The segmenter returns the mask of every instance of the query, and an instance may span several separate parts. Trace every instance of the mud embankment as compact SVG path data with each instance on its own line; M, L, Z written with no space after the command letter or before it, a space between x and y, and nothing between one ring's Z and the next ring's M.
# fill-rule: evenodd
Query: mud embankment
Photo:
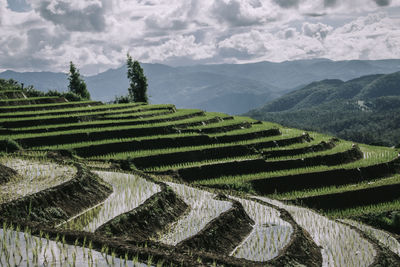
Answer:
M25 94L21 91L0 91L0 99L21 99L26 98Z
M325 151L331 149L335 147L335 142L331 141L327 142L323 141L315 145L307 146L302 148L292 149L279 150L263 151L262 154L265 159L281 157L299 155L309 153Z
M267 137L276 132L274 131L266 130L261 132L232 135L225 139L225 136L217 137L210 137L206 135L190 136L184 136L176 138L167 138L161 137L156 139L152 139L137 141L134 140L95 145L85 146L74 149L79 156L84 157L89 157L97 155L102 155L110 153L123 152L139 150L163 149L190 146L197 146L213 144L226 143L246 140L250 140L262 137Z
M375 187L330 194L322 195L300 198L296 199L295 202L301 203L308 207L325 210L350 208L356 206L377 204L379 203L392 201L400 198L400 184L390 184L392 185L387 185Z
M183 168L178 170L179 177L186 181L191 181L202 180L220 177L221 176L237 175L252 174L257 173L299 168L324 165L330 166L352 162L358 159L362 158L362 153L357 146L349 150L329 155L324 155L301 159L293 159L278 161L266 161L262 159L246 160L212 164L195 167Z
M18 172L13 169L8 167L1 164L0 165L0 185L3 184L4 184L18 177Z
M177 244L176 249L179 251L198 251L209 252L227 255L253 230L254 221L248 216L243 207L239 202L233 201L232 207L228 210L222 213L207 224L202 230L192 237L188 238Z
M41 118L39 117L35 119L30 119L12 120L3 122L2 126L6 128L15 128L37 126L44 125L61 124L72 123L76 123L84 121L90 121L95 119L97 120L106 119L105 116L110 114L109 111L105 110L106 111L95 114L90 115L88 114L84 115L74 114L70 115L66 114L53 117L55 118ZM156 110L165 110L166 114L171 112L172 108L156 107L152 108L142 109L140 108L132 110L123 110L116 112L112 112L113 115L130 113L135 112L149 111ZM152 116L154 114L149 114Z
M40 192L20 198L11 202L8 202L0 205L0 217L6 220L20 220L28 222L38 222L45 223L49 225L55 225L62 222L99 203L106 199L112 193L112 187L101 180L98 176L93 174L86 169L77 164L78 171L75 177L55 187L49 188Z
M153 156L138 157L133 159L134 165L139 168L145 168L161 166L178 164L188 162L195 162L213 159L221 159L229 157L236 157L240 156L253 155L255 154L254 150L253 150L241 145L233 145L235 146L218 147L199 150L186 151L155 155Z
M400 168L400 158L386 163L376 164L371 166L351 169L343 169L345 168L319 172L311 172L302 174L282 176L255 180L250 182L253 188L260 194L270 194L276 192L285 192L304 189L328 186L337 185L342 185L362 182L391 175L399 172Z
M133 210L123 214L117 217L98 228L94 233L112 237L123 237L137 240L138 241L144 241L148 240L167 227L171 223L175 221L189 208L186 203L177 196L174 191L164 184L160 184L162 191L153 195L138 207Z

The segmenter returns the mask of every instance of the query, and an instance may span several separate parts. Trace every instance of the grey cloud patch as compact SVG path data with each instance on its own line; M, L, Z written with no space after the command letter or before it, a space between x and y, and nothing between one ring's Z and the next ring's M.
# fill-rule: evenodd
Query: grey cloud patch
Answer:
M147 27L153 30L167 30L165 29L174 30L181 30L186 28L187 27L187 23L185 21L177 19L172 20L167 23L164 21L159 20L156 16L152 16L145 19L145 23ZM159 35L163 35L162 31ZM165 31L164 34L166 34Z
M293 38L296 32L296 30L292 28L287 29L284 33L284 38L287 39Z
M299 0L272 0L281 7L283 8L287 8L298 7L299 5Z
M240 50L235 48L229 47L222 47L224 48L219 48L219 56L223 58L233 58L237 59L248 60L249 58L253 58L257 56L255 55L253 55L248 52L249 51Z
M4 55L0 55L0 60L2 63L1 67L7 69L16 69L16 70L20 69L33 71L34 70L54 70L54 66L58 63L56 60L47 58L37 57L31 54L17 54L19 55L12 56Z
M241 2L238 0L232 0L226 3L222 0L215 0L214 5L213 3L212 11L214 15L220 22L224 22L229 24L233 26L249 26L253 25L260 24L260 21L256 18L249 17L242 14L241 6Z
M337 2L337 0L324 0L324 7L332 7L336 6Z
M380 6L389 6L391 2L390 0L374 0L377 5Z
M303 15L307 16L312 17L319 17L327 15L326 13L306 13Z
M36 9L44 19L52 22L57 25L61 25L65 27L68 31L91 32L100 32L104 31L106 26L103 7L95 4L90 5L80 10L73 8L70 3L62 2L57 2L55 5L55 10L51 10L50 6L51 2L49 1L43 1Z
M250 0L250 2L249 2L252 7L257 8L262 7L262 2L261 4L260 0Z

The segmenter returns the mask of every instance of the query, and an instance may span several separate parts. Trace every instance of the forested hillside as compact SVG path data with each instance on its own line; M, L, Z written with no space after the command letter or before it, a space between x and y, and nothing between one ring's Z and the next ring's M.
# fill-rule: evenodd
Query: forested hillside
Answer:
M262 108L250 111L246 115L256 119L278 122L288 126L318 131L335 135L342 138L370 144L376 144L389 146L398 145L400 141L400 72L386 75L373 75L365 76L345 82L338 80L325 80L313 83L266 104Z

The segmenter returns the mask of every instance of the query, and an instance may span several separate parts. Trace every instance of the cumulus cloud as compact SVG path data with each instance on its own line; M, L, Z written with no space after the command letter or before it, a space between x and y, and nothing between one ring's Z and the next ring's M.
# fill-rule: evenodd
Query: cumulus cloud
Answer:
M379 13L380 10L386 10L400 7L399 1L375 0L201 0L17 0L27 8L20 9L14 4L11 8L9 0L0 0L0 69L29 70L50 70L65 71L70 60L75 61L85 74L93 74L111 67L119 67L125 60L127 50L140 61L183 65L196 63L251 62L264 60L277 61L322 57L334 59L367 59L400 58L400 20L394 16L395 12Z
M302 27L302 31L303 35L310 37L315 38L321 41L322 40L324 40L330 31L332 31L333 28L330 26L320 23L315 24L309 23L305 22L307 23L303 23Z
M213 14L217 20L223 23L233 26L248 26L256 24L261 24L267 14L263 14L260 12L256 12L262 8L262 4L260 3L254 5L254 2L247 2L236 0L225 1L223 0L215 0L212 9Z
M35 10L41 15L41 17L57 25L63 25L68 31L96 32L100 32L104 30L106 25L105 21L104 12L101 1L93 0L80 1L78 0L69 1L63 0L42 0L33 2Z

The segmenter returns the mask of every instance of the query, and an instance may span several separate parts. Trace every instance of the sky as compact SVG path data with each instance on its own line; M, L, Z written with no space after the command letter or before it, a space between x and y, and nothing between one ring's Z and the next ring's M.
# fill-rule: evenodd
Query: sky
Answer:
M137 0L0 0L0 70L29 71L56 71L67 72L70 60L74 62L84 75L92 75L124 64L128 51L137 61L149 63L161 63L173 66L181 66L197 64L242 63L265 61L281 62L291 60L319 58L327 58L333 60L372 59L400 59L400 0Z

